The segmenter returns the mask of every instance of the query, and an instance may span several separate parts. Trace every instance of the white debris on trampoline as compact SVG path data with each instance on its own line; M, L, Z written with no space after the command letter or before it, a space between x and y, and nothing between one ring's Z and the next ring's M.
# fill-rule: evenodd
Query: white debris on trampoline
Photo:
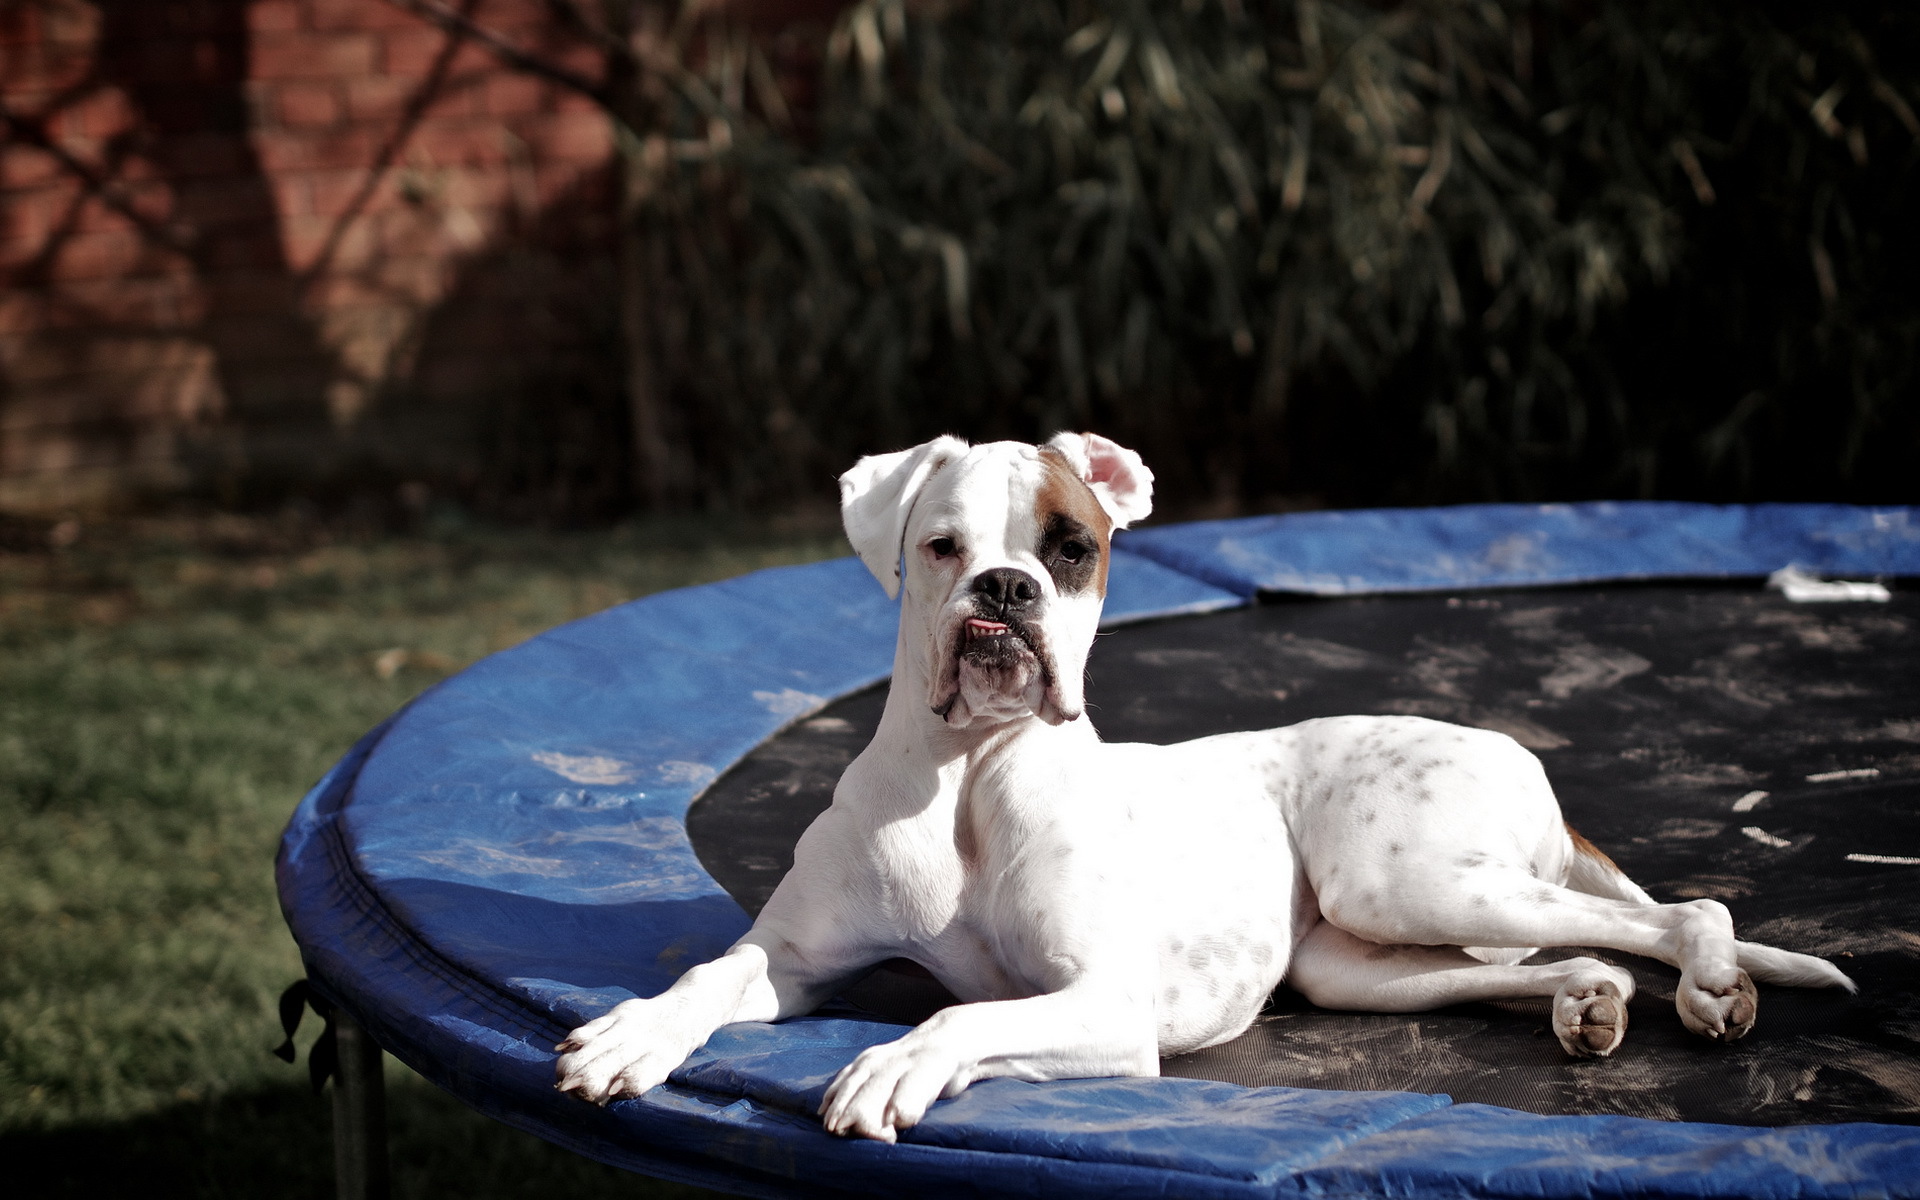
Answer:
M1768 579L1767 588L1782 592L1791 603L1854 602L1888 602L1891 598L1888 587L1876 581L1821 580L1817 575L1806 572L1793 564L1773 572Z
M1879 768L1862 768L1837 770L1810 774L1805 777L1806 781L1812 783L1834 782L1834 781L1877 778L1880 774Z

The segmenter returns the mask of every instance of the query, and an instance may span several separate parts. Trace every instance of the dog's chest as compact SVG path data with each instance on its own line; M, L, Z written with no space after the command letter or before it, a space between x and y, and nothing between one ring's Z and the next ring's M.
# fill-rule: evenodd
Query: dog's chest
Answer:
M1115 953L1120 942L1141 932L1114 905L1124 895L1124 868L1110 832L1064 830L1055 822L1021 822L1008 818L974 821L937 808L910 819L887 822L869 831L874 903L867 912L882 940L895 952L922 964L963 1001L1012 999L1054 991L1068 985L1084 966Z
M922 914L904 938L906 955L922 963L962 1001L1010 999L1059 990L1090 969L1123 971L1153 998L1163 1047L1174 1053L1236 1034L1256 1014L1285 969L1293 941L1292 863L1277 819L1208 822L1204 831L1185 826L1177 839L1158 821L1113 812L1095 826L1066 822L959 838L932 862L925 856L892 864L895 891L921 893L920 899L895 911ZM933 839L922 836L900 841L925 855ZM932 884L943 893L936 899L925 894Z
M868 880L872 903L863 915L874 938L939 973L922 949L948 941L961 917L967 882L966 864L955 850L951 830L938 821L920 818L885 822L869 829L864 840L866 862L860 874Z
M1118 931L1110 910L1116 882L1097 853L1040 841L1017 854L1001 856L975 848L968 854L957 849L949 863L936 872L954 889L948 902L952 918L916 937L917 957L962 1000L1012 999L1055 991L1068 985L1090 962L1113 953Z

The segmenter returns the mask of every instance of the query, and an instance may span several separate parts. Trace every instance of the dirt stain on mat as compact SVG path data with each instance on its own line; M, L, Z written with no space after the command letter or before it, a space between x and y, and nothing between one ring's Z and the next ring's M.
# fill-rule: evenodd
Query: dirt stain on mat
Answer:
M1649 660L1624 649L1597 646L1583 642L1558 649L1554 670L1539 679L1540 690L1551 698L1564 700L1579 692L1607 689L1623 680L1650 670L1652 665Z

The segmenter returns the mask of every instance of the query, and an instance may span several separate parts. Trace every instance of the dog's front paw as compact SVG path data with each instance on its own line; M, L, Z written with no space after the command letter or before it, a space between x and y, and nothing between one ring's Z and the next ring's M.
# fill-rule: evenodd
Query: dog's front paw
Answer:
M1746 971L1735 968L1728 972L1684 971L1676 995L1676 1004L1683 1023L1690 1031L1713 1040L1728 1042L1742 1037L1751 1030L1757 1017L1758 991Z
M687 1057L688 1049L669 1027L653 1001L635 999L623 1002L599 1018L576 1029L554 1048L561 1053L556 1065L556 1089L602 1106L614 1100L638 1096L660 1083Z
M862 1136L893 1143L900 1132L918 1123L935 1100L958 1092L967 1083L950 1057L937 1053L925 1038L910 1034L905 1038L865 1050L835 1077L827 1090L819 1112L828 1131L843 1136Z

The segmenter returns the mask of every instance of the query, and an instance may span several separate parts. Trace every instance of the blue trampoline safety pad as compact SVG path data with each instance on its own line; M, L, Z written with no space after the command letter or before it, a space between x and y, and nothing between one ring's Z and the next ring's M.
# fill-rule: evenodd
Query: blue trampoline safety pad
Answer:
M1505 505L1315 512L1147 529L1124 535L1127 550L1243 597L1262 591L1330 596L1493 587L1520 587L1626 579L1765 576L1787 565L1833 575L1920 575L1920 509L1788 504L1727 506L1666 502Z
M896 1145L832 1138L812 1115L830 1078L863 1048L899 1036L900 1027L836 1016L726 1027L654 1092L599 1110L553 1091L553 1045L571 1028L625 998L659 993L687 967L725 951L749 919L702 868L684 832L687 807L713 779L782 727L889 674L896 608L852 557L647 597L554 630L447 679L363 739L298 805L277 862L281 901L314 985L357 1017L392 1053L482 1111L607 1163L753 1195L1780 1197L1920 1196L1920 1128L1867 1124L1756 1129L1603 1117L1543 1117L1418 1094L1251 1088L1191 1079L986 1081L939 1105ZM1262 589L1333 594L1679 576L1760 575L1791 563L1832 574L1920 575L1920 522L1913 509L1597 504L1325 513L1160 528L1128 533L1112 556L1108 624L1241 605Z

